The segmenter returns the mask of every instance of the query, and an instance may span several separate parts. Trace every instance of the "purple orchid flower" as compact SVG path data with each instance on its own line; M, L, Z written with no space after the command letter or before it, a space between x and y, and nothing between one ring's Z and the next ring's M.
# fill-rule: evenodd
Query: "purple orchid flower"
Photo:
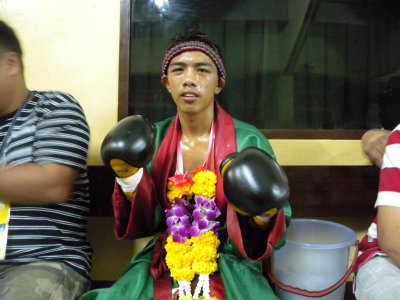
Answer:
M217 207L215 201L215 197L211 198L203 197L204 196L195 197L195 203L193 213L192 212L193 220L192 225L190 229L190 236L197 236L202 234L210 230L216 232L220 230L220 223L216 220L220 215L221 213Z
M166 221L168 228L168 234L172 236L174 242L179 242L184 243L190 236L191 218L190 211L193 205L189 203L189 201L179 198L175 198L175 202L170 209L165 209L167 219Z

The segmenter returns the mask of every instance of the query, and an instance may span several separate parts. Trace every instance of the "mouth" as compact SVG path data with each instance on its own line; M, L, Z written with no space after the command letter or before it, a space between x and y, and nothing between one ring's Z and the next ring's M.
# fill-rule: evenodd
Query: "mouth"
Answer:
M181 96L184 101L188 101L189 102L194 101L199 98L199 94L194 92L183 92L181 95Z

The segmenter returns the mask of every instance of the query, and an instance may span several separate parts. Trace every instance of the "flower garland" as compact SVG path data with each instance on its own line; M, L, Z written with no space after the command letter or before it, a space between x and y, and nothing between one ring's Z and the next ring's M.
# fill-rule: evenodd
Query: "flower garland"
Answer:
M209 276L218 270L217 260L218 256L218 249L220 242L216 234L220 228L220 224L217 220L221 213L217 207L215 202L216 186L217 178L214 172L201 168L199 168L190 174L178 174L169 178L167 197L172 204L171 209L165 209L167 219L168 233L169 234L165 248L167 252L166 259L166 263L170 270L172 276L179 284L179 300L205 299L218 300L216 297L211 297L210 293ZM197 274L198 276L198 283L192 296L191 282Z

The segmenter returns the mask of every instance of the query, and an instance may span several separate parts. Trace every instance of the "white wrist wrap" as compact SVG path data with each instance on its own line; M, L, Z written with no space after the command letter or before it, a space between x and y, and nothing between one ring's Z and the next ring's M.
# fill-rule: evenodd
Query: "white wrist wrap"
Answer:
M123 191L124 192L132 192L136 191L138 185L143 175L143 168L140 168L136 173L129 177L122 178L116 177L116 180L119 185Z
M260 220L264 223L270 222L268 221L272 218L270 216L266 215L258 215L254 217Z

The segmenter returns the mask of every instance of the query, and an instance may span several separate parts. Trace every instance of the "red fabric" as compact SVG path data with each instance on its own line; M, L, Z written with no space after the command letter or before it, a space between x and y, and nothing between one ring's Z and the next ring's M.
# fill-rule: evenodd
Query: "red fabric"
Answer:
M210 277L210 294L220 300L224 300L225 299L223 282L219 272L217 272L211 276Z
M223 191L222 180L219 170L219 166L223 158L227 155L236 152L236 141L234 128L232 118L216 103L215 134L216 142L213 148L215 152L211 154L214 161L213 171L217 174L217 189L216 202L218 207L222 212L225 211L227 204ZM176 151L181 135L181 129L178 117L171 125L161 144L154 161L152 172L157 191L167 191L166 190L167 179L174 174L176 163ZM222 279L218 273L210 277L210 286L211 294L216 296L221 300L225 299L224 297ZM161 290L165 288L166 281L162 278L155 280L155 296L161 294L165 296ZM170 208L170 204L166 197L165 192L163 192L160 198L164 206ZM169 289L169 294L171 293L171 289ZM154 298L157 299L164 299L162 298Z
M382 253L382 251L379 247L378 243L378 239L373 239L368 236L368 234L366 234L361 241L358 246L358 256L355 263L353 268L353 272L358 272L359 268L375 256L381 253ZM372 223L378 224L377 223L377 217L375 217Z
M133 239L145 236L148 231L148 226L153 223L154 213L156 206L159 205L157 201L157 194L150 174L146 171L144 173L135 195L131 201L126 200L124 193L120 189L117 183L115 185L113 197L112 197L114 209L115 222L114 231L116 238L120 240L122 239L131 238ZM146 201L138 201L141 199L146 199Z
M400 129L399 131L397 127L390 135L386 145L387 146L395 144L398 144L400 140Z
M243 257L252 261L259 261L268 257L271 255L274 245L282 238L286 231L286 225L285 214L283 209L271 220L270 229L266 230L258 229L251 226L243 226L244 222L239 220L239 216L231 206L228 206L227 211L228 234L237 246ZM264 251L259 251L260 249L264 249Z
M155 244L153 257L150 266L150 271L154 279L154 300L161 300L166 299L170 300L172 297L172 282L169 270L165 262L165 258L166 252L164 247L166 243L167 234L165 233L158 238Z
M215 139L214 152L212 155L214 162L213 170L218 176L216 201L220 210L224 210L226 206L226 200L223 192L222 179L219 170L219 166L223 158L229 154L236 152L236 140L233 119L223 110L219 104L216 104L215 125ZM165 191L168 177L174 175L176 163L176 151L181 135L181 130L178 116L173 122L164 138L156 155L152 171L154 181L156 186L156 190L164 192L160 195L164 206L170 208L170 204L166 197Z
M161 144L157 152L152 170L152 175L156 189L156 190L160 192L159 196L163 206L168 208L172 208L170 204L166 197L166 194L168 178L169 177L175 174L176 158L176 153L178 145L180 141L181 131L180 127L179 118L177 117L172 123Z
M400 168L385 168L381 170L380 175L379 192L386 191L395 192L400 193L400 186L399 182L400 176Z

